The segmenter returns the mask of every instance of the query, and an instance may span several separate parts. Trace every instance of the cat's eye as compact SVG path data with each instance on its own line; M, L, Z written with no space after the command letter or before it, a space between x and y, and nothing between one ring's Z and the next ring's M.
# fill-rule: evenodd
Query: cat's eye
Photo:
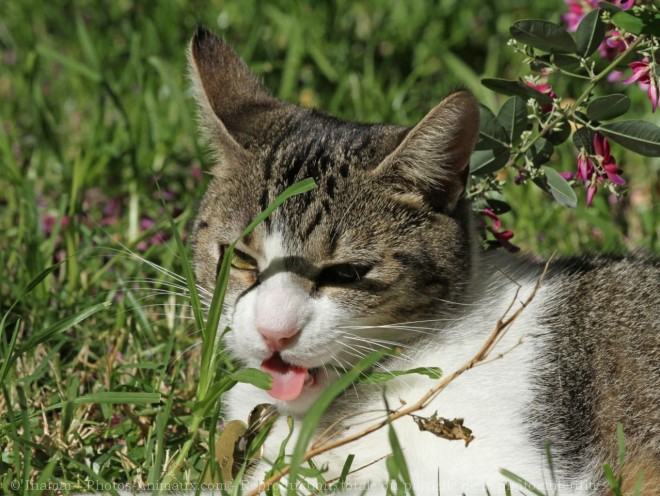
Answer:
M372 268L372 265L347 263L343 263L330 266L323 269L317 279L317 284L320 286L327 285L348 284L357 282L363 278Z
M245 270L256 271L258 268L258 263L254 258L239 250L234 249L233 255L231 263L232 267L241 270Z

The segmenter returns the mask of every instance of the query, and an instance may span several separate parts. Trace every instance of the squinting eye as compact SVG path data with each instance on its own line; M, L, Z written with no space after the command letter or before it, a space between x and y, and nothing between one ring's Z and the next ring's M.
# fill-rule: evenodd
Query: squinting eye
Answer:
M231 263L232 267L241 270L247 270L254 271L258 269L258 264L256 260L252 257L236 249L234 249L233 255Z
M326 285L347 284L358 282L360 280L372 269L372 265L363 265L347 263L329 266L323 269L317 280L317 284L320 286Z

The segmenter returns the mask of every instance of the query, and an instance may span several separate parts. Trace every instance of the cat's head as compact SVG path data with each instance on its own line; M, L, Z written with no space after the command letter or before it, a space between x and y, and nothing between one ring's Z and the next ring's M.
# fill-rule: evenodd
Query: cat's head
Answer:
M190 66L199 103L202 129L217 159L211 182L201 204L194 226L195 267L199 284L212 291L223 250L285 187L311 176L319 187L288 200L251 234L239 242L230 277L225 316L232 329L225 338L231 352L248 365L269 371L275 380L271 394L294 409L304 409L326 385L326 374L317 372L327 365L348 366L372 349L410 340L422 336L412 323L439 317L448 302L459 301L470 277L471 241L468 205L462 200L470 155L479 130L479 111L473 95L462 90L445 98L413 128L345 122L322 113L283 102L272 96L229 46L208 31L199 28L190 46Z

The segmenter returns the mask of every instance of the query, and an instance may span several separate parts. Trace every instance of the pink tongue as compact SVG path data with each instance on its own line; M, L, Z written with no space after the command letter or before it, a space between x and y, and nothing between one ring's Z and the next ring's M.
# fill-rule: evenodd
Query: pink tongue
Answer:
M299 397L305 384L308 369L288 364L281 359L279 353L275 353L272 357L262 363L261 370L271 375L273 379L272 387L269 392L271 396L277 399L285 401L293 400Z

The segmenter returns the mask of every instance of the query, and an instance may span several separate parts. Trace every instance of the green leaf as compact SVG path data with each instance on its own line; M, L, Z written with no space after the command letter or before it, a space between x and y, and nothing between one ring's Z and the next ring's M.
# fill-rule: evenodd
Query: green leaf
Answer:
M560 121L560 125L559 129L549 132L546 136L548 141L554 145L559 145L565 142L569 138L571 134L571 130L568 121L564 119Z
M604 135L628 149L645 156L656 157L660 157L660 127L648 122L640 120L626 120L601 125L598 129Z
M551 156L554 152L554 146L547 140L543 138L539 138L533 145L527 153L528 157L531 159L533 164L538 167L550 161Z
M500 215L507 212L511 211L510 205L503 201L491 198L484 198L473 201L472 206L472 211L476 213L481 213L486 208L490 210L497 215Z
M520 81L514 80L509 80L497 78L484 78L480 82L488 88L494 91L508 96L512 96L516 95L537 100L541 104L552 104L552 98L546 94L542 93Z
M495 213L495 214L500 215L505 213L511 211L511 206L504 201L499 200L491 198L486 199L486 203L489 209Z
M510 27L510 33L513 38L522 43L547 52L560 53L577 53L578 50L575 42L571 36L565 29L558 25L548 21L542 20L518 20Z
M603 1L599 3L599 8L612 14L615 14L622 11L620 7L617 6L606 1Z
M399 370L384 372L371 372L364 375L359 379L359 382L364 383L374 383L376 384L386 382L400 376L413 374L424 375L432 379L439 379L442 375L442 369L435 367L420 367L415 369L405 370Z
M575 34L575 39L578 51L578 53L585 57L590 56L599 46L602 42L605 36L606 27L600 16L601 10L597 9L590 12L583 18L578 27Z
M621 11L617 13L611 18L612 22L616 27L621 29L629 33L637 35L641 35L644 28L644 22L639 18L626 12Z
M557 202L570 208L575 208L577 205L577 197L575 192L564 178L557 172L553 169L549 167L543 167L544 172L550 192Z
M250 368L244 368L230 375L232 379L238 382L251 384L261 389L268 390L272 387L272 376L258 369Z
M551 65L555 65L560 68L568 70L574 69L580 66L580 59L574 55L562 54L546 54L544 55L536 56L536 58L531 64L532 69L538 72L543 68Z
M475 147L476 150L486 150L495 147L501 147L503 143L507 143L507 138L505 130L495 117L492 111L488 108L482 105L479 106L480 116L480 128L479 139Z
M624 114L629 110L631 103L630 99L626 95L617 93L604 96L592 100L587 107L586 114L588 119L594 121L599 121L612 119L620 116Z
M616 13L612 18L612 22L619 28L630 33L637 35L643 34L647 35L660 36L660 13L646 10L637 12L632 11Z
M594 131L587 127L583 127L576 130L573 134L573 141L577 149L579 150L583 148L589 153L593 153L593 140L595 135Z
M358 362L353 369L343 375L326 389L316 400L305 414L294 450L290 460L291 469L289 473L289 480L294 481L298 479L298 472L309 442L313 435L322 416L335 398L360 377L365 372L384 357L392 354L392 350L378 350L369 354ZM295 485L290 484L288 490L287 494L291 496L295 496Z
M505 166L509 158L509 153L507 149L504 149L496 153L492 150L477 150L472 153L469 168L471 174L478 175L484 175L489 174L498 170Z
M502 126L508 137L508 143L517 144L520 140L520 136L527 126L527 114L526 103L524 99L518 96L513 96L504 103L497 116L497 120Z

